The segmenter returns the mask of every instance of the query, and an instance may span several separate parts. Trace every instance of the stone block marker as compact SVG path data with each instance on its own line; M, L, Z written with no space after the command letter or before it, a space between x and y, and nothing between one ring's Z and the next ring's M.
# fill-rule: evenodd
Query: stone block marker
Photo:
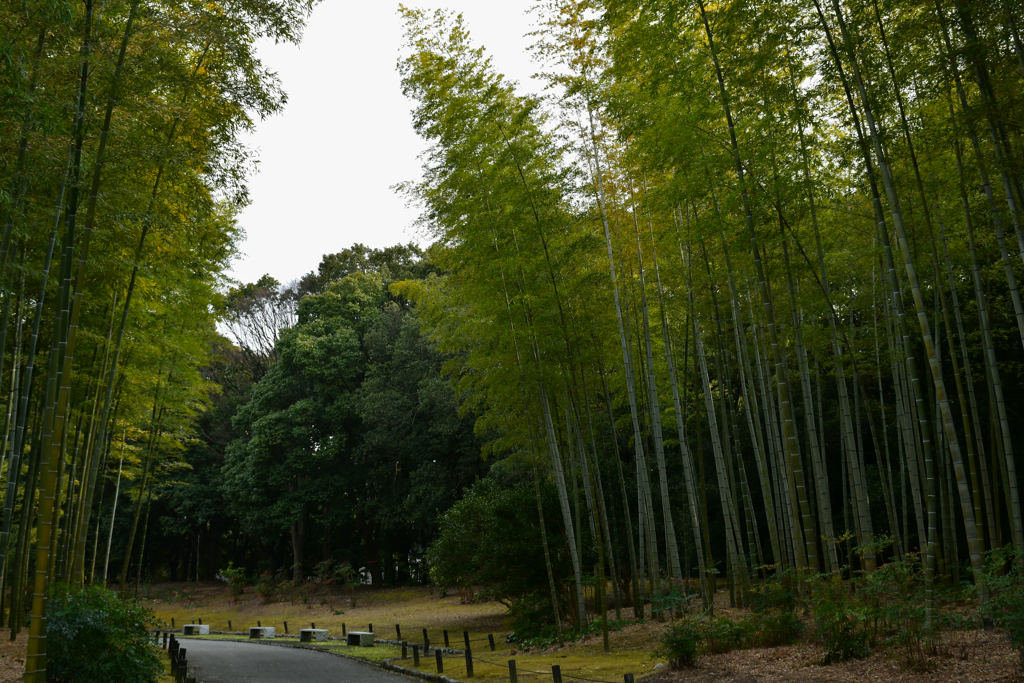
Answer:
M373 632L348 631L346 637L346 643L351 646L370 647L374 647L374 636Z
M210 633L210 625L194 624L185 624L182 631L184 636L209 635Z
M266 627L259 626L249 628L249 639L271 639L275 638L275 627Z
M327 641L328 635L327 629L319 629L312 628L308 629L300 629L300 642L322 642Z

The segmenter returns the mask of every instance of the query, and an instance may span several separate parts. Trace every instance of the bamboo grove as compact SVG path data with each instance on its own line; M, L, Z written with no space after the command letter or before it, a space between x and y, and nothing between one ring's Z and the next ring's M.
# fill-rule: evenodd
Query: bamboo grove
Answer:
M652 604L694 578L705 608L722 578L735 605L748 602L753 584L769 574L856 576L895 559L920 558L928 624L934 620L936 587L978 579L986 551L1007 546L1024 551L1016 454L1023 440L1019 424L1024 314L1019 289L1024 253L1021 122L1024 118L1024 55L1019 4L1005 1L918 0L653 0L553 0L536 5L535 55L548 89L543 97L523 95L472 41L460 15L403 8L407 45L399 66L416 129L427 142L422 181L402 188L422 209L421 226L435 241L428 254L445 275L406 286L435 342L455 355L448 368L493 452L510 454L558 489L561 517L539 519L545 557L569 555L573 585L559 587L547 560L552 609L577 625L587 622L583 586L598 586L598 615L631 599ZM554 530L566 547L547 545Z
M215 338L216 303L239 235L233 216L246 201L244 181L253 161L238 136L252 125L251 117L274 114L284 101L276 79L252 54L255 39L296 40L310 6L303 2L212 3L86 0L82 2L7 2L0 10L0 219L3 223L0 264L3 297L0 328L3 380L3 502L0 568L4 586L0 606L14 639L28 615L27 681L46 681L46 600L49 585L58 582L80 585L119 577L123 590L133 545L142 556L155 478L181 467L180 451L191 438L191 420L214 389L200 374ZM132 516L125 566L110 567L110 539L98 515L115 491L134 490L132 509L113 513Z

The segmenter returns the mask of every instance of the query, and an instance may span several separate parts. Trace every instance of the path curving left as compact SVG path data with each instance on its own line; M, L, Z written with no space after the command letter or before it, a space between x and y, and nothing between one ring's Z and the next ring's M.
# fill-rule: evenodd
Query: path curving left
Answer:
M313 650L226 641L179 639L181 646L185 648L190 670L194 672L199 683L399 683L411 679L348 659Z

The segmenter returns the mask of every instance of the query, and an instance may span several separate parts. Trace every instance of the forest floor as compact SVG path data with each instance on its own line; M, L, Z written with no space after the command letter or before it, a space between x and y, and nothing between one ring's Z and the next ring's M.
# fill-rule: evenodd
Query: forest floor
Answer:
M0 628L0 683L13 683L22 681L27 644L27 635L22 635L17 641L10 641L10 630L6 628Z
M442 645L442 629L448 629L452 648L463 649L462 630L470 633L474 657L475 681L508 681L508 659L516 659L520 681L551 681L551 665L558 664L566 681L576 678L613 682L622 681L626 672L651 683L713 682L774 683L899 681L910 683L977 683L993 681L1024 681L1024 666L1001 630L945 633L936 651L924 657L915 668L900 654L876 652L866 659L823 667L821 646L807 642L778 648L750 649L700 657L697 668L671 671L656 652L665 624L652 620L646 623L629 623L610 633L611 653L603 653L600 633L562 647L524 648L505 642L508 631L508 611L502 603L486 601L465 602L458 594L445 597L426 587L357 590L356 608L351 606L347 596L328 587L303 587L276 594L267 601L249 591L234 597L223 583L180 583L145 586L139 596L169 625L173 617L176 627L201 620L213 630L227 631L230 619L233 631L244 632L258 621L283 635L286 620L291 636L312 623L340 637L343 622L348 630L367 630L372 623L377 638L396 640L395 624L400 624L405 641L421 643L425 627L432 646ZM325 648L371 661L400 656L398 647L351 648L333 640ZM444 660L445 675L464 681L466 670L462 655L447 655ZM716 614L740 618L744 611L729 609L727 593L721 591L716 598ZM421 657L420 671L436 672L434 657ZM497 650L491 653L486 635L493 633ZM411 648L408 659L397 663L413 669ZM622 620L632 619L632 609L623 609Z

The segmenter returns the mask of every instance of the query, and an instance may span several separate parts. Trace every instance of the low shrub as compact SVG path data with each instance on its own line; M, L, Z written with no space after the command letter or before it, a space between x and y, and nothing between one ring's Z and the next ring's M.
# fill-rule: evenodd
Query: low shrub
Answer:
M254 590L262 599L264 604L269 604L274 596L276 589L276 585L272 578L264 578L255 586Z
M721 617L708 619L704 630L705 636L705 643L703 651L709 654L720 654L747 647L750 640L751 629L752 624L747 620L734 621L728 618Z
M856 613L841 606L823 602L815 611L817 635L826 651L822 663L827 665L866 657L870 654L869 635Z
M156 623L153 612L135 602L121 599L112 591L99 587L73 589L58 584L52 590L47 609L47 683L155 683L164 672L159 651L153 647L147 628Z
M805 625L792 610L780 610L752 614L748 621L750 625L748 636L751 646L766 647L776 647L793 644L799 641L806 629Z
M231 597L236 598L244 594L246 582L246 576L244 568L238 567L234 567L230 561L228 567L219 571L215 577L229 584Z
M984 580L989 592L989 599L982 608L982 615L1007 631L1011 645L1024 657L1024 557L1008 548L991 551L986 559L986 573Z
M673 668L687 668L695 666L699 654L703 636L701 625L698 620L685 619L675 623L662 635L659 649L656 654L669 660L670 664Z

